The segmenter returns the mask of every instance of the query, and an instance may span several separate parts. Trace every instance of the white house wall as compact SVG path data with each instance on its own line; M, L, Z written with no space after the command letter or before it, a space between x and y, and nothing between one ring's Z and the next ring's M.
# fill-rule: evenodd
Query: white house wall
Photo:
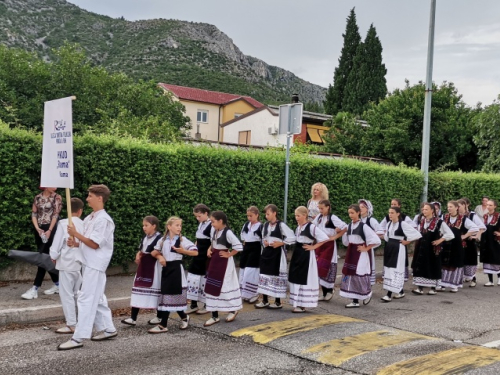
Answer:
M267 110L263 110L261 111L239 120L224 127L224 131L223 142L232 143L238 143L239 137L239 132L244 131L251 131L250 145L261 146L279 146L286 145L286 135L270 135L268 131L269 128L278 129L278 116L274 116Z

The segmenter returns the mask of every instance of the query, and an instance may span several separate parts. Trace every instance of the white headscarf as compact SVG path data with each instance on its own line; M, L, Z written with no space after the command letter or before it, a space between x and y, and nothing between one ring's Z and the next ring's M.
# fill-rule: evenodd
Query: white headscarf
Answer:
M435 204L439 205L439 209L437 210L436 215L437 217L441 217L442 212L441 209L442 206L440 202L436 201L430 203L434 206L437 205Z
M369 200L363 199L359 199L358 202L358 204L363 204L367 207L368 213L368 217L374 216L373 215L373 206Z

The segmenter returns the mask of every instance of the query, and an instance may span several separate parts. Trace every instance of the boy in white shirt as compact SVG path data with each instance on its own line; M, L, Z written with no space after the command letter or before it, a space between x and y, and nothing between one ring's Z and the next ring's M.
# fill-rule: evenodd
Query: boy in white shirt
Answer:
M52 260L56 265L56 269L59 270L59 293L66 322L66 326L58 329L54 332L62 334L69 334L74 332L77 323L75 298L80 288L82 282L81 269L81 257L79 248L70 247L66 244L69 237L67 231L68 223L68 219L59 220L57 231L55 233L52 245L50 249L50 256ZM83 222L80 218L82 214L84 206L83 201L77 198L71 198L72 221L74 226L78 232L83 233Z
M68 239L68 245L80 247L82 256L83 274L82 288L78 297L78 321L72 339L58 346L58 350L67 350L82 347L84 339L90 338L94 341L106 340L117 336L117 332L113 323L111 311L108 306L104 292L106 284L106 271L113 253L114 231L114 222L104 209L104 205L110 195L110 189L104 185L91 185L88 190L87 204L93 209L93 213L84 219L84 231L82 235L74 227L68 226L68 233L74 240ZM101 333L91 337L93 325Z

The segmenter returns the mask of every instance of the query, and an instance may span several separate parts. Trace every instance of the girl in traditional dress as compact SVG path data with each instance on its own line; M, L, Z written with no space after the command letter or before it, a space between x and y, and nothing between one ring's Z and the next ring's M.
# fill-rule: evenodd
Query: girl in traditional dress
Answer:
M331 301L334 291L334 284L336 279L338 255L337 250L336 240L341 237L347 231L347 224L335 215L331 213L331 204L329 200L321 200L318 205L320 213L313 222L317 227L327 234L330 240L317 248L315 252L318 268L319 283L322 289L318 301Z
M450 288L450 292L456 293L463 285L464 271L464 261L466 242L469 237L473 237L478 233L479 229L474 223L465 216L458 213L459 205L457 201L450 201L447 205L448 212L444 217L444 221L450 228L454 234L454 239L448 242L443 245L443 250L441 254L442 270L442 277L441 284L437 288L438 291L445 291L446 286Z
M347 248L346 256L342 272L343 276L340 291L340 296L352 299L352 302L344 306L347 308L359 308L359 300L363 300L363 304L367 305L371 300L372 293L370 280L372 272L371 267L371 262L369 253L372 248L381 245L381 240L372 229L361 221L361 210L358 204L354 204L348 207L348 213L351 221L346 232L342 238L343 243Z
M211 246L208 251L208 255L211 259L207 273L207 281L205 286L206 302L206 309L212 312L212 317L204 323L204 326L210 326L220 322L219 311L229 312L225 320L227 322L232 322L236 317L240 309L242 309L242 302L240 289L233 256L243 250L243 246L234 233L227 227L227 217L225 213L221 211L213 211L210 218L212 224L211 239Z
M290 302L294 308L292 313L302 313L306 311L306 308L313 308L317 306L319 289L318 272L316 259L314 251L327 241L329 241L329 237L321 230L316 226L308 221L308 208L301 206L295 210L295 216L298 226L295 233L296 237L296 242L290 265L289 276Z
M285 245L290 245L295 243L296 238L294 232L283 222L279 220L277 216L278 212L277 206L270 204L265 207L265 214L267 222L264 224L262 232L263 248L260 263L260 271L259 284L257 292L263 295L263 300L255 305L256 308L261 308L282 309L281 298L286 298L287 286L287 267L286 250ZM274 304L270 304L268 298L270 296L275 298Z
M401 218L401 211L399 207L391 207L389 210L389 220L384 238L386 242L384 250L384 273L383 288L388 291L386 296L381 298L383 302L391 302L392 298L399 299L404 297L405 268L407 256L407 251L406 246L417 239L421 238L421 234L409 224Z
M385 234L387 230L387 226L391 220L387 214L380 223L379 227L379 231L377 233L381 239L384 239ZM409 216L405 214L401 211L400 217L402 221L406 222L408 224L413 228L417 228L417 217L421 214L417 214L413 220ZM404 280L408 282L409 276L409 270L408 251L408 247L404 247L406 248L405 261L405 276ZM391 207L397 207L402 211L402 203L401 199L397 198L393 198L391 201Z
M481 235L480 254L480 261L483 262L483 267L484 273L488 275L489 280L484 286L494 286L493 280L493 276L495 273L499 277L498 284L500 286L500 222L499 218L500 214L496 211L498 204L496 200L490 199L487 204L488 213L483 216L486 231Z
M187 301L187 281L182 263L183 255L194 256L198 255L197 246L185 237L181 235L182 225L182 220L177 217L170 217L166 223L166 231L163 237L159 240L151 255L156 258L162 266L161 289L161 293L158 304L158 309L161 313L161 323L147 332L154 334L168 332L167 323L170 312L176 311L181 319L180 330L188 328L190 318L185 312Z
M127 325L135 326L140 309L157 309L158 305L158 300L160 295L162 266L151 254L162 236L158 229L160 224L158 218L154 216L146 216L143 220L143 230L145 234L141 241L135 260L138 265L137 271L134 280L131 297L131 317L120 322ZM161 322L161 312L157 310L157 317L149 320L148 324L156 325Z
M475 287L477 283L476 280L476 276L478 261L478 248L477 244L482 234L486 229L482 218L474 211L470 212L469 209L470 202L467 198L458 199L459 210L459 214L463 215L469 219L480 229L476 236L471 236L466 239L465 253L464 258L464 282L470 282L469 287Z
M203 204L198 204L193 208L193 213L199 223L196 235L196 245L198 249L198 255L193 258L188 270L187 283L188 284L187 297L191 302L189 307L186 312L188 314L195 312L200 315L208 312L205 308L200 309L197 302L205 303L205 295L204 291L206 280L206 271L209 259L208 260L207 252L210 246L211 222L209 218L210 212L210 208Z
M240 237L243 242L243 251L240 258L240 283L242 299L252 304L257 301L259 295L257 291L260 274L259 268L260 262L260 257L262 249L262 226L259 220L259 211L257 207L252 206L247 209L247 216L248 220L243 226Z
M435 216L439 218L439 219L443 219L443 216L441 208L442 206L440 202L435 201L430 203L433 204L435 208Z
M308 213L308 218L311 222L319 213L318 205L321 200L328 200L329 196L327 195L329 194L326 185L318 182L312 185L311 192L311 197L307 203Z
M363 199L359 199L358 202L361 212L361 221L369 226L376 233L380 232L380 227L379 223L373 216L373 206L369 200ZM377 246L371 248L370 253L371 268L372 272L370 280L372 286L375 285L376 279L375 254L375 250Z
M441 252L443 242L454 239L454 235L450 228L440 218L436 216L434 204L425 202L422 207L422 216L418 225L417 230L423 235L416 244L415 251L412 263L413 275L413 284L417 286L417 289L411 290L413 294L420 295L424 294L423 287L430 287L429 295L436 295L436 289L441 279Z

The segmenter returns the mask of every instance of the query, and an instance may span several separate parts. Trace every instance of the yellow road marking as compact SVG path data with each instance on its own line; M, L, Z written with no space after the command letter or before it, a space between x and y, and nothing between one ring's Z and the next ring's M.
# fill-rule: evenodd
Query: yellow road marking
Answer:
M337 366L354 357L370 352L392 346L412 341L433 339L432 337L401 331L379 331L369 332L330 341L312 347L304 351L304 353L321 353L317 359L320 362Z
M412 375L416 374L423 375L444 375L459 374L492 364L500 361L500 350L494 349L471 346L466 346L414 358L410 360L397 363L382 369L376 375Z
M329 325L353 322L363 322L363 320L337 315L330 314L326 315L312 315L300 318L294 318L281 321L277 321L249 327L232 332L231 335L235 337L239 337L247 335L253 337L254 342L264 344L282 337L301 332L309 331L318 328Z

